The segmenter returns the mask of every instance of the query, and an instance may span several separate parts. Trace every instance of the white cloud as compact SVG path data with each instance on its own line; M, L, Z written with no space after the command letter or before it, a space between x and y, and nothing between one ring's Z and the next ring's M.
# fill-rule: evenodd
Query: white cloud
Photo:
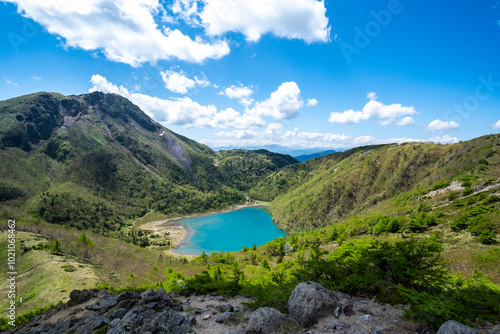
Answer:
M348 148L373 144L381 144L411 142L421 142L425 140L409 138L397 138L379 139L369 135L359 136L355 137L343 134L308 132L303 132L296 128L292 130L283 131L281 124L268 124L267 128L261 131L251 130L243 130L223 131L216 133L216 139L206 139L201 141L214 147L234 146L245 147L276 144L289 147L308 147L331 148Z
M459 139L456 137L452 137L448 135L443 135L445 136L441 136L432 138L431 137L428 141L436 143L449 144L451 144L459 142Z
M196 76L195 75L194 79L197 85L201 86L202 87L206 87L210 85L211 84L209 80L204 76L201 78L200 78Z
M261 118L245 114L243 115L231 109L226 109L219 112L214 105L203 106L187 97L168 99L162 99L139 93L132 93L126 88L122 86L118 86L108 81L105 77L98 75L93 75L91 79L93 86L89 91L102 91L106 93L113 93L121 95L134 103L155 120L167 124L171 124L182 125L187 127L230 128L234 128L243 129L253 127L260 127L266 124Z
M350 124L356 124L360 123L361 120L366 120L370 117L369 116L360 111L355 111L351 109L343 112L333 112L331 113L328 121L333 123Z
M253 94L253 90L249 87L240 84L239 86L233 85L229 87L224 88L224 90L220 92L220 94L228 96L229 98L233 98L240 99L248 97Z
M436 119L429 123L427 127L427 131L439 131L446 130L455 129L459 127L458 123L454 121L447 122L445 121L441 121L440 119Z
M401 126L412 125L416 124L416 123L413 118L408 116L409 117L405 117L397 121L396 124L397 126Z
M162 78L166 88L173 92L182 94L186 94L189 89L194 87L196 83L195 80L188 78L183 71L177 72L173 70L166 70L168 71L159 72Z
M5 74L3 77L5 81L8 85L13 85L11 86L19 87L19 84L10 80Z
M500 129L500 120L498 121L492 125L493 129Z
M38 81L43 80L43 78L39 76L33 76L33 80Z
M397 118L408 115L414 115L418 113L413 106L408 107L397 104L386 105L376 100L378 98L375 92L371 92L366 95L371 100L363 107L362 111L356 111L352 109L341 112L331 112L328 122L346 124L357 124L364 120L367 120L374 117L385 119L381 123L381 125L388 125Z
M324 0L294 0L280 1L258 0L204 0L204 9L200 15L202 23L206 28L207 33L214 36L223 34L230 31L243 33L248 41L258 41L263 34L270 33L278 37L292 39L301 39L308 43L317 42L329 42L330 29L325 7Z
M315 106L319 103L318 100L317 100L313 98L314 99L308 99L306 105L309 106Z
M159 0L123 0L119 1L101 0L73 1L62 1L4 0L17 4L19 13L39 23L46 28L49 33L61 36L67 46L87 50L102 50L107 59L128 64L136 67L145 62L155 63L159 60L174 57L185 61L198 63L208 59L218 59L228 54L230 50L225 41L207 42L198 37L192 39L177 29L173 30L167 27L159 27L155 21L155 17L164 10Z
M297 84L293 82L285 82L279 86L277 90L270 95L269 99L256 103L251 109L247 110L248 114L256 116L270 116L276 119L291 119L298 115L300 109L303 105L300 95L300 90Z
M196 76L192 79L188 78L185 72L181 70L177 72L172 69L166 71L160 72L160 74L165 84L165 87L171 91L182 94L187 94L188 90L192 88L196 85L203 87L206 87L210 85L210 81L205 77L200 78Z

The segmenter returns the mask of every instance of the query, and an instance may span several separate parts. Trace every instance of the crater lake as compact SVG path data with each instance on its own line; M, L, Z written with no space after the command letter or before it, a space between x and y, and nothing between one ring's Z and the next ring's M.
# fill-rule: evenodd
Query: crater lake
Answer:
M185 227L188 232L181 245L174 250L174 253L190 255L200 255L204 251L208 254L215 252L226 251L236 251L240 250L244 247L260 246L276 238L286 236L286 233L278 228L272 221L271 215L267 212L267 207L249 207L233 211L192 218L188 218L177 221L176 225Z

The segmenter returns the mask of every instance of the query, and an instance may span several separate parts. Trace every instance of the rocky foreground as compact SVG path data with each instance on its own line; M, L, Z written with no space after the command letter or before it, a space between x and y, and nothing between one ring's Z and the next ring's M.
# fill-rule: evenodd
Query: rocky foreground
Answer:
M7 333L45 333L49 334L70 333L78 334L97 333L105 333L118 334L127 333L218 334L248 334L295 333L299 334L340 333L433 333L416 323L403 319L404 306L380 305L372 300L356 299L340 292L330 292L319 284L311 282L303 282L296 287L288 302L288 316L273 308L265 307L252 311L243 305L251 300L243 297L229 298L222 296L179 296L174 293L169 294L162 288L155 291L150 289L142 293L134 292L125 292L119 295L114 295L105 290L75 290L70 293L70 302L60 305ZM454 321L448 321L439 328L438 334L500 333L500 325L489 324L486 328L474 329Z

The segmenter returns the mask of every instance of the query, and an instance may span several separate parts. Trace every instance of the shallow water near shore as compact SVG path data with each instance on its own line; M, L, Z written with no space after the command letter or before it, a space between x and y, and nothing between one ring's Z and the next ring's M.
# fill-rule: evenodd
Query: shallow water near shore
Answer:
M271 216L267 211L267 207L250 207L224 213L220 213L206 216L182 219L176 222L176 225L183 226L188 230L188 234L182 244L173 251L178 254L195 255L199 255L204 251L208 254L215 252L226 251L236 251L241 250L244 246L249 247L262 245L276 238L283 237L286 233L273 224Z

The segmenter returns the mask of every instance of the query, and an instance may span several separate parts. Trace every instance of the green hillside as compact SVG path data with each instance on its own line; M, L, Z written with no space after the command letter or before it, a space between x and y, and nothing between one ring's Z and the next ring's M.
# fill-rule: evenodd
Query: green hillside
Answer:
M227 184L242 190L247 190L254 186L272 172L276 171L288 165L299 163L299 161L288 155L271 152L264 150L254 150L254 151L239 149L224 151L217 152L217 164L218 168L221 172L222 177L227 180Z
M414 191L422 195L436 187L454 180L465 182L468 188L476 186L490 179L499 177L500 157L499 153L500 143L498 135L491 135L451 145L443 145L428 143L408 143L400 145L396 144L357 148L341 153L335 153L325 157L317 158L300 165L289 166L269 176L248 193L256 197L273 201L269 209L276 223L288 231L307 231L341 221L362 210L371 207L384 200L409 191Z
M288 164L297 162L292 157L266 152L246 152L244 162L235 168L227 168L241 157L241 152L221 152L217 154L208 147L170 131L152 120L134 104L119 95L96 92L77 96L66 96L42 92L0 102L0 158L3 163L0 169L0 196L2 215L6 216L8 211L21 209L48 222L74 226L81 229L91 229L102 234L119 230L129 218L139 217L151 211L157 211L169 216L175 216L220 209L244 202L246 196L242 192L257 182L266 174ZM250 178L245 177L254 168ZM258 164L258 168L250 167Z

